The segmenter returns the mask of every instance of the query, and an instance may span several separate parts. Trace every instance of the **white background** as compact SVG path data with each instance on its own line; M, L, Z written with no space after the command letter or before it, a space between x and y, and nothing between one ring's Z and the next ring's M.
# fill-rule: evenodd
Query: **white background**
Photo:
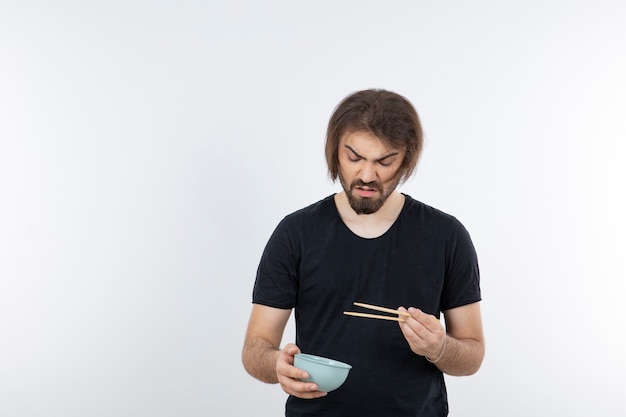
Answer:
M278 386L266 385L248 376L239 362L257 263L268 236L282 217L339 189L328 180L323 154L325 126L336 103L356 89L380 87L400 92L414 103L423 121L427 142L416 176L400 190L458 217L470 231L480 257L487 356L479 374L466 378L448 378L451 416L559 416L626 415L623 392L626 364L621 333L626 319L622 298L626 288L624 199L626 119L626 3L620 0L432 1L100 1L0 1L0 416L282 416L285 396Z

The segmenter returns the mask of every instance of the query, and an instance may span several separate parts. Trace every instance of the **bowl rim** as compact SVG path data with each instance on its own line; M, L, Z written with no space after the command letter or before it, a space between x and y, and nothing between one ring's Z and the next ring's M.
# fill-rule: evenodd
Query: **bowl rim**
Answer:
M326 365L338 368L345 369L352 369L352 366L346 363L332 359L316 355L304 353L298 353L294 356L303 360L314 363L319 364Z

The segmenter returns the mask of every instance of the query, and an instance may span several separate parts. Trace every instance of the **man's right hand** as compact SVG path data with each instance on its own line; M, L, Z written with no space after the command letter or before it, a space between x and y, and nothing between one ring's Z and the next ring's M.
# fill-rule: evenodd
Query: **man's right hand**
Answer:
M303 382L298 379L305 379L309 377L307 372L293 366L294 362L294 355L300 353L300 349L295 344L289 343L282 350L277 360L276 367L276 372L278 380L282 388L287 394L304 399L312 399L325 396L328 393L318 390L317 384L310 382Z

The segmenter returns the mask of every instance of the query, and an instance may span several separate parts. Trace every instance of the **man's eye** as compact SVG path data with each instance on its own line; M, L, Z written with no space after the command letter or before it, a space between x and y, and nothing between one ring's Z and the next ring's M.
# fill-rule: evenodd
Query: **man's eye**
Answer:
M387 167L391 165L392 163L392 161L385 160L383 161L379 161L379 164L384 167Z
M348 156L348 159L353 162L358 162L360 159L361 158L350 156Z

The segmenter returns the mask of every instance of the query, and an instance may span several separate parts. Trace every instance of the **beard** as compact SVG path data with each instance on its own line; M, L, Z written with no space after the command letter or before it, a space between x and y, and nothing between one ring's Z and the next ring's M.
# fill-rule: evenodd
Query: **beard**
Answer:
M386 190L381 184L376 181L366 183L359 179L355 179L349 186L343 177L339 174L339 179L347 197L351 207L358 215L365 214L371 214L376 212L383 206L387 199L395 189L399 183L399 178L394 180ZM363 197L353 194L354 189L357 187L362 187L364 186L379 192L380 196L378 197Z

